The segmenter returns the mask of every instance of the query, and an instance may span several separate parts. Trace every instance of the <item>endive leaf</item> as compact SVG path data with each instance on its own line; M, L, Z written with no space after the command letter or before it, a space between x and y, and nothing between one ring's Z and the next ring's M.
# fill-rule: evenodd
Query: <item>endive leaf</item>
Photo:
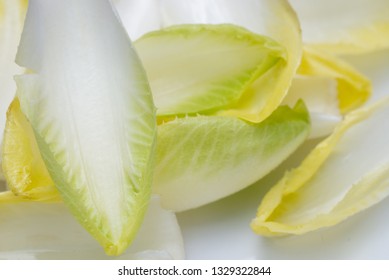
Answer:
M388 120L389 116L389 99L387 98L376 104L351 112L329 137L319 144L308 156L299 167L284 176L267 194L259 207L257 215L251 225L254 231L262 235L299 234L337 224L348 217L371 206L386 197L389 193L389 160L387 156L389 152Z
M22 73L22 69L14 61L20 36L22 31L24 16L26 9L26 1L22 0L0 0L0 83L1 87L0 92L0 140L2 137L6 120L6 112L8 107L15 95L16 91L16 85L13 76Z
M79 221L98 241L104 248L107 254L117 255L124 251L133 239L142 221L151 191L152 163L154 140L156 132L155 111L146 78L140 63L123 28L115 16L109 1L105 0L62 1L36 0L29 3L29 8L17 59L19 64L29 69L28 74L17 77L18 95L22 111L30 122L41 153L51 176L67 205Z
M283 0L197 0L190 1L170 0L163 0L158 3L161 17L161 27L166 27L183 24L232 24L243 27L252 32L269 37L276 41L286 49L286 60L281 60L269 71L254 82L243 94L239 101L228 109L219 111L217 114L235 116L254 122L260 122L268 116L279 106L287 91L301 59L302 47L300 30L297 18L287 1ZM120 12L128 18L141 11L129 10ZM177 73L182 69L176 69ZM129 29L130 34L134 33Z
M243 92L256 80L281 60L285 59L285 53L282 47L269 38L252 33L243 28L232 25L201 25L180 25L149 33L137 40L135 45L149 78L158 116L196 113L204 111L214 111L235 103L241 98Z
M302 26L303 38L304 42L335 53L358 53L372 51L387 48L389 47L389 2L386 0L344 0L340 1L334 0L319 1L301 0L290 0L291 4L296 11Z
M306 138L309 133L309 118L304 104L300 102L292 109L286 106L279 107L269 118L258 124L251 124L233 117L207 116L180 118L158 126L157 162L154 179L154 192L160 195L163 207L177 211L181 211L201 206L234 193L248 186L261 178L277 166L295 150Z
M310 47L305 46L301 64L297 72L298 74L294 79L290 89L283 103L289 105L293 104L300 99L304 100L310 113L312 126L311 135L312 138L326 136L332 132L336 124L341 121L342 115L360 106L365 103L371 94L371 84L368 78L362 75L350 65L340 58L335 57L323 51Z
M76 222L63 203L12 202L13 194L9 193L0 193L0 259L113 259L105 255L90 235ZM184 258L183 242L179 226L174 214L161 208L158 197L154 197L151 201L142 226L131 247L119 257L115 257L115 259L180 259Z

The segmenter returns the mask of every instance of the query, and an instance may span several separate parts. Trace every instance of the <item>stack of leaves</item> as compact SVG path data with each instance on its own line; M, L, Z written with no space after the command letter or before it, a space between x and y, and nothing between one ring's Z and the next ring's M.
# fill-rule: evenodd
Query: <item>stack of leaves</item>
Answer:
M177 0L117 0L112 7L108 0L35 0L25 1L1 0L0 48L3 52L1 73L3 114L16 93L7 113L1 159L8 190L0 193L1 241L0 258L104 258L93 238L102 246L107 254L128 258L184 258L183 242L174 213L198 207L233 194L253 184L278 166L309 138L323 138L297 169L286 174L265 196L252 223L253 230L262 235L299 234L335 224L383 199L388 193L389 158L385 158L389 133L374 128L389 115L389 100L385 99L367 107L361 107L371 95L370 81L342 59L339 54L357 54L389 47L389 3L379 0L361 3L358 12L365 15L363 22L352 18L338 25L340 14L329 11L334 26L324 24L321 13L332 6L328 1L319 5L302 0L290 1L296 13L286 0L195 0L188 2ZM16 73L17 91L11 81Z

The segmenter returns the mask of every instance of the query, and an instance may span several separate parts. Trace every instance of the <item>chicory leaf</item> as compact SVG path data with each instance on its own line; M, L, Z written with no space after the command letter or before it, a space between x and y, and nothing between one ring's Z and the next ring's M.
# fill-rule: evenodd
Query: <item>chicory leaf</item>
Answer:
M256 233L266 235L301 234L324 227L332 226L384 199L389 193L389 160L384 155L389 155L389 136L388 132L389 104L389 99L387 98L373 105L353 111L347 115L344 121L337 126L333 134L324 140L315 147L299 167L286 174L265 196L251 225Z
M109 1L105 0L62 1L36 0L30 1L25 25L17 57L18 64L27 68L29 73L17 77L18 96L22 110L32 127L41 153L49 172L65 203L77 219L104 248L108 255L120 255L132 241L141 224L151 192L151 184L154 143L156 132L155 110L145 73L124 29L116 17Z
M283 161L305 140L309 133L309 116L303 103L299 102L294 109L284 106L279 107L270 117L258 124L253 124L233 117L209 116L202 116L181 118L159 125L158 130L157 161L154 177L154 192L161 196L162 206L175 211L181 211L201 206L232 194L248 186L263 177Z
M158 9L159 24L155 23L152 28L163 28L186 24L204 24L209 25L230 24L243 27L256 34L269 37L284 47L286 51L286 60L281 60L264 75L260 76L243 94L237 103L224 110L217 111L221 115L236 116L249 121L258 123L270 115L280 104L289 89L292 79L295 74L301 58L302 50L300 27L296 16L286 0L243 0L239 1L233 0L194 0L190 1L172 0L164 0L151 3L153 13ZM139 23L132 23L140 26L145 17L150 17L143 9L134 10L128 9L136 4L127 6L123 5L120 8L120 14L124 22L128 19L139 19ZM128 33L136 39L139 35L139 31L129 28ZM138 13L142 13L143 17L139 17ZM178 73L182 69L175 69Z
M191 114L206 111L214 111L235 104L241 97L244 91L256 80L267 72L281 60L285 60L285 52L283 48L271 39L248 31L243 28L232 25L210 25L195 24L191 25L179 25L149 33L137 40L135 46L147 72L155 103L158 117L169 115Z

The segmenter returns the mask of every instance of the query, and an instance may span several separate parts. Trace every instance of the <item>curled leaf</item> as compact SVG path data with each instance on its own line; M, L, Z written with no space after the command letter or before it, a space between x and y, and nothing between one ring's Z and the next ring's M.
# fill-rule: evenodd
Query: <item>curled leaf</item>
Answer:
M135 45L147 73L159 117L168 115L191 114L205 111L212 112L222 109L236 103L255 80L262 76L281 60L285 60L285 51L281 46L269 38L252 33L243 28L228 24L212 25L179 25L149 33L137 40Z
M256 233L270 236L284 234L300 234L317 229L334 225L384 199L389 193L389 162L387 157L383 156L389 154L389 136L388 132L389 104L389 99L387 98L378 103L349 113L343 122L337 126L333 134L319 144L308 156L299 167L286 174L265 196L251 225Z
M269 116L280 104L287 92L301 59L302 47L300 28L296 15L286 0L243 0L239 1L231 0L196 0L190 1L168 0L151 3L153 12L158 9L159 24L154 24L152 28L163 28L185 24L204 24L209 25L230 24L243 27L259 35L266 36L277 42L285 48L286 54L285 59L281 60L268 71L253 82L250 87L245 90L238 102L216 113L220 115L236 116L249 121L257 123ZM139 18L139 26L144 19L135 15L139 12L148 18L144 9L132 10L122 5L120 13L124 20L128 18ZM129 34L136 38L139 33L128 27ZM150 71L146 64L146 72Z

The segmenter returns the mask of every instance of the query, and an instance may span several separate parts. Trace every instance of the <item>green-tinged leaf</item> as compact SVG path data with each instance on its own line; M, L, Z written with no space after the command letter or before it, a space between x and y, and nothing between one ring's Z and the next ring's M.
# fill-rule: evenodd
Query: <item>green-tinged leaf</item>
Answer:
M387 98L367 108L363 108L349 113L341 124L337 126L333 134L319 144L308 156L299 167L284 176L268 193L263 200L258 210L257 216L252 223L252 227L255 232L265 235L294 234L301 234L324 227L332 226L380 201L389 194L389 144L388 124L389 112L389 99Z
M213 111L235 104L252 83L268 71L281 60L285 61L285 51L281 46L269 38L252 33L243 28L232 25L210 25L194 24L192 25L180 25L149 33L136 41L135 46L147 72L153 94L158 116L198 113L204 111Z
M250 185L268 173L290 155L306 138L309 133L309 118L305 106L299 102L294 109L284 106L278 108L269 118L258 124L251 124L233 117L203 116L182 118L160 125L158 131L157 164L154 179L154 192L160 195L163 207L177 211L181 211L201 206L234 193Z
M131 242L140 226L150 197L154 140L156 132L155 111L147 80L137 56L123 28L117 19L108 0L61 1L57 0L37 0L29 2L29 8L17 59L18 64L29 69L28 74L17 77L18 95L22 111L26 116L33 129L39 148L49 172L64 201L78 220L104 248L107 254L117 255L123 252Z
M16 202L17 198L11 193L0 193L0 259L81 259L113 259L105 255L90 235L76 222L63 203ZM120 256L114 259L183 259L184 255L183 241L178 223L174 214L161 208L158 200L155 196L151 201L150 205L141 228L131 247Z
M340 1L334 0L319 1L301 0L290 0L291 4L296 11L302 26L303 38L304 42L335 53L356 53L367 52L387 48L389 47L389 1L385 0L344 0Z
M199 24L212 25L229 24L243 27L252 32L272 39L284 47L286 52L285 59L281 59L265 74L260 76L241 96L237 102L224 109L217 112L217 114L235 116L257 123L269 116L280 104L287 92L300 62L302 51L302 44L299 24L296 16L286 0L199 0L185 1L177 0L147 1L143 5L132 3L125 5L120 3L127 0L120 0L118 4L123 21L130 20L133 26L144 26L145 19L150 17L145 6L149 7L153 16L153 23L144 28L136 29L130 27L126 28L130 35L136 38L142 33L150 30L188 24ZM196 73L209 73L207 69L212 69L218 65L209 64L200 68ZM223 54L215 54L217 56L210 58L210 62L219 62ZM175 70L179 75L190 66L183 65ZM158 67L168 70L171 62L162 64ZM177 90L178 79L173 83L171 90ZM154 54L158 55L162 50L154 50ZM221 62L228 61L229 57L225 56ZM186 46L183 52L189 47L191 51L194 46ZM175 46L178 54L182 54L178 50L179 46ZM151 77L151 84L157 82ZM146 64L146 72L150 71ZM161 55L159 59L165 59ZM227 42L234 39L230 38ZM182 88L181 84L178 88Z

